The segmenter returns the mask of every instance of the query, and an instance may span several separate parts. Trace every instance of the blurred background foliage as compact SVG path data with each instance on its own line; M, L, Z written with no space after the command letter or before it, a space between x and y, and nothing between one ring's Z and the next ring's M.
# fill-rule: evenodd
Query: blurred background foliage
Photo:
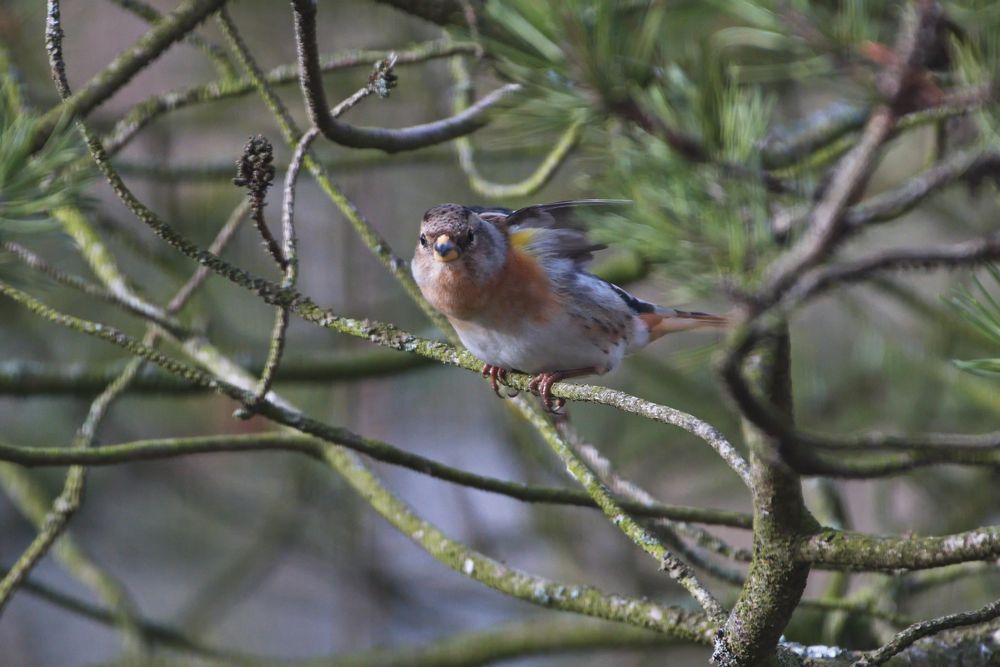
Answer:
M451 25L451 38L482 41L483 59L464 57L476 91L510 79L526 86L518 106L472 137L482 174L500 183L524 179L572 124L583 128L575 151L541 191L498 203L510 206L577 197L629 198L636 202L628 215L593 218L593 235L613 246L611 261L639 295L674 306L726 310L728 289L752 287L769 261L793 238L832 161L852 144L876 96L879 44L891 47L903 2L788 0L573 1L488 0L475 26ZM272 656L305 657L422 642L531 615L532 611L445 570L383 523L326 472L285 454L209 456L96 470L73 532L86 551L120 578L142 611L214 644ZM804 426L840 432L862 429L981 432L997 428L1000 323L995 272L915 274L837 293L804 308L792 321L796 414ZM77 134L64 127L33 157L26 146L37 113L56 104L42 42L43 2L12 0L0 5L0 39L7 51L0 105L0 242L15 236L58 268L86 276L88 270L49 213L58 206L83 204L128 277L155 303L166 300L194 267L158 243L83 166ZM539 441L473 375L422 364L397 375L344 382L279 381L279 388L310 414L458 466L531 483L562 484L566 473ZM549 576L686 605L686 598L595 512L521 504L377 465L393 489L448 532L499 559ZM271 136L280 174L290 155L266 106L250 94L184 108L152 123L114 159L140 197L186 234L205 245L244 195L228 181L247 135ZM399 254L409 256L422 212L441 201L481 202L449 147L392 156L319 144L316 151L335 179ZM748 497L713 453L694 439L599 406L571 406L574 422L622 470L666 502L746 510ZM429 325L311 180L299 193L302 290L339 313L387 320L428 335ZM996 470L939 468L871 482L839 482L849 526L877 532L945 533L1000 521L996 494L967 491L997 488ZM607 383L695 414L736 438L740 425L715 380L711 342L703 335L678 335L630 360ZM24 593L17 595L0 624L0 652L11 665L67 665L111 660L119 647L115 632ZM997 188L988 181L975 190L954 187L845 246L845 258L882 248L968 238L997 227ZM159 436L265 430L264 421L234 422L229 402L196 393L131 394L107 418L99 440L110 443ZM913 119L888 147L865 198L890 190L952 150L997 148L996 109ZM117 351L36 320L4 300L0 305L0 375L120 365ZM915 617L974 607L1000 593L996 569L931 590L914 577L811 575L808 593L839 592L877 600ZM994 1L942 2L951 35L933 73L943 87L992 83L1000 72L1000 8ZM370 0L319 4L322 51L395 50L443 36L441 28ZM114 2L65 0L66 55L71 82L81 84L148 29L146 23ZM266 348L273 313L250 296L214 279L181 316L234 356L260 364ZM93 393L26 391L10 379L0 395L2 439L24 445L68 443ZM457 91L447 61L399 67L400 84L389 100L369 99L346 117L353 124L398 127L445 116ZM201 50L181 43L89 117L102 133L149 95L213 81L219 75ZM295 61L290 12L285 3L246 0L232 5L233 16L264 69ZM871 647L888 629L802 608L786 634L795 640ZM366 345L293 321L288 367L370 352ZM526 660L516 664L663 664L704 664L708 651L670 648L640 653ZM141 324L104 304L52 286L41 296L57 307L141 334ZM0 563L11 563L35 532L13 503L0 498ZM236 264L273 277L273 266L246 229L226 252ZM34 573L38 581L86 599L88 591L50 559ZM341 99L365 83L368 68L335 71L325 78L331 99ZM277 89L297 120L305 119L295 82ZM63 472L49 469L29 476L53 497ZM644 114L662 119L677 135L671 139L637 122ZM0 252L2 277L33 275ZM750 546L747 533L725 529L712 531L742 547ZM779 193L754 176L765 168L783 183ZM211 43L225 43L211 21L200 31ZM818 487L810 482L807 501L818 513ZM280 213L272 195L266 214L275 223ZM737 589L713 581L728 602Z
M0 239L15 234L53 229L51 211L69 205L81 206L85 203L83 192L90 180L93 170L87 161L79 163L84 151L77 133L64 125L59 128L51 141L47 142L41 151L33 152L32 142L38 118L26 102L22 87L5 48L0 44Z

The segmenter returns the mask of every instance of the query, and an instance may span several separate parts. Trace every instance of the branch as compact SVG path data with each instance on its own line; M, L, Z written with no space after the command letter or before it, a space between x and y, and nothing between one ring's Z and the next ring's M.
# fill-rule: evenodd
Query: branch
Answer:
M789 287L801 272L814 266L827 256L840 236L843 213L869 176L879 148L888 138L897 118L889 107L883 106L873 110L860 140L851 152L841 160L831 180L824 197L810 212L808 230L795 245L772 265L766 288L771 293L780 293Z
M321 457L335 470L377 511L400 531L416 542L433 557L451 568L506 594L543 606L630 624L702 643L710 641L716 626L705 616L670 607L664 607L648 601L607 594L588 586L567 586L511 568L470 549L448 537L431 524L417 516L397 498L348 450L324 446ZM243 402L253 396L252 392L168 357L113 328L57 312L18 290L0 282L0 293L23 305L38 316L71 329L112 343L143 359L155 363L166 370ZM315 437L336 442L340 430L314 420L291 408L266 400L260 407L260 415Z
M715 641L713 661L721 667L744 667L783 659L788 650L780 645L780 637L805 591L810 566L797 556L796 547L802 533L819 525L804 504L801 481L795 472L782 463L779 452L779 443L744 417L741 421L749 452L754 516L753 555L744 585L724 627ZM772 406L788 419L793 417L790 341L787 328L780 328L773 336L756 344L748 354L754 384Z
M927 198L945 187L962 180L969 181L972 186L987 176L1000 173L1000 151L983 151L979 149L971 149L953 154L919 174L910 178L900 187L880 194L852 207L845 213L844 225L850 232L867 225L893 220L914 208Z
M284 185L282 214L283 248L277 251L280 258L279 263L283 270L282 288L292 288L296 286L298 271L297 242L294 223L294 210L297 179L310 146L319 135L318 129L312 128L301 137L296 146L292 160L287 171ZM276 311L268 357L258 383L255 400L239 409L235 415L246 420L254 414L257 405L265 397L273 382L283 354L290 315L288 306L279 306ZM337 118L373 93L388 97L389 89L395 85L394 67L396 60L394 55L378 63L367 84L342 102L330 113ZM222 10L225 21L231 24L228 14Z
M879 83L884 102L873 110L855 147L836 167L823 198L811 211L808 229L802 238L772 266L767 281L767 288L772 296L778 295L791 286L802 272L816 265L830 254L842 237L845 210L862 190L873 170L879 149L890 137L901 115L920 107L926 55L939 42L938 28L943 13L937 2L924 1L908 6L899 30L891 62L881 74Z
M930 196L955 183L965 181L973 188L988 177L996 178L1000 170L1000 152L991 150L984 152L979 147L956 153L942 160L930 168L908 179L900 186L872 197L847 209L844 213L842 234L846 236L869 225L893 221L917 206ZM779 231L784 234L803 221L792 218L782 224Z
M481 8L485 4L483 0L376 0L394 7L402 11L439 25L464 27L467 23L466 7ZM480 11L477 15L478 20Z
M60 224L65 232L74 240L81 254L95 275L109 292L130 312L163 327L166 331L182 335L187 332L188 328L157 306L137 295L116 267L114 258L85 219L83 214L79 209L62 207L53 211L52 215Z
M118 622L117 613L111 610L95 606L86 601L72 596L28 578L22 584L23 591L73 614L101 624L110 625ZM142 636L151 642L168 647L201 655L223 658L240 659L252 662L253 658L249 656L236 656L229 652L222 651L197 643L174 628L137 617L135 623ZM8 570L0 566L0 574L5 574Z
M283 363L275 378L277 382L329 384L390 376L423 368L431 362L429 358L382 349L373 349L313 358L290 359ZM54 364L24 360L0 361L0 395L12 396L51 395L81 395L98 391L120 373L123 363L99 364L64 363ZM132 394L198 394L205 389L148 366L138 374L129 388ZM261 374L265 363L263 359L251 360L243 359L239 362L257 377Z
M107 613L108 621L123 631L126 649L142 649L148 640L138 617L138 611L123 584L84 551L68 529L52 546L53 555L60 565L80 583L97 595L110 609ZM53 504L53 499L40 483L30 476L26 470L7 464L0 464L0 478L4 491L17 508L37 530L42 531ZM30 576L20 581L18 591L29 591ZM6 577L11 572L11 568L0 568L0 576Z
M826 569L880 571L905 569L912 570L935 568L970 561L1000 559L1000 526L989 526L951 535L927 537L908 536L904 537L890 537L830 529L823 529L802 542L799 548L800 557L816 566Z
M51 508L41 522L37 535L0 581L0 613L21 582L45 555L66 528L68 523L81 504L86 477L86 468L82 466L71 466L66 475L62 489L53 502ZM126 389L132 374L136 372L141 364L141 359L133 359L118 378L110 384L91 404L86 419L76 432L70 448L85 449L91 445L95 437L97 428L113 401ZM122 600L122 609L128 606Z
M508 84L488 95L464 112L447 119L401 129L355 127L338 121L329 113L329 106L323 89L317 47L315 0L292 0L301 85L312 125L318 128L326 138L335 143L352 148L376 148L390 153L411 150L443 142L474 132L488 123L487 111L505 97L521 89L518 84Z
M235 77L235 70L226 53L222 48L192 31L183 37L183 41L200 50L214 63L219 74L224 78L230 78ZM127 11L153 25L163 20L163 14L152 6L141 0L109 0Z
M73 95L43 115L34 131L33 144L35 151L42 146L58 124L72 118L84 117L125 85L141 70L149 65L174 43L189 33L209 15L223 6L227 0L185 0L177 8L169 13L153 28L131 46L120 54L106 67ZM55 7L55 15L50 12L48 25L50 30L62 33L57 4L49 7ZM64 78L65 74L60 64L60 71L53 74ZM62 61L60 48L58 61Z
M862 128L871 114L870 108L837 102L814 113L801 122L789 128L775 128L758 144L764 168L787 173L795 165L800 163L853 132ZM947 97L940 105L907 113L899 117L895 133L965 114L995 100L999 89L993 83L947 93Z
M232 176L232 161L214 161L201 163L176 163L168 164L134 161L122 158L115 161L118 169L122 175L168 183L185 183L190 182L209 185L213 180L230 180ZM355 173L368 168L391 163L395 166L416 164L423 167L436 163L453 163L455 154L450 146L436 145L426 148L399 154L387 154L370 149L349 151L346 155L324 161L323 167L331 173ZM484 147L476 152L485 155L488 163L497 164L504 162L519 162L526 158L544 156L549 152L544 147L531 145ZM279 165L280 170L288 167Z
M1000 259L1000 233L995 233L984 238L950 245L888 250L863 259L845 263L808 273L799 280L782 301L782 306L787 310L840 285L854 283L892 271L907 270L926 270L938 268L948 269L979 264Z
M447 665L456 667L493 664L497 662L522 657L569 653L591 654L595 651L619 649L632 650L645 650L675 645L679 642L674 637L634 628L588 622L536 618L526 622L505 624L485 630L458 634L429 644L396 648L382 648L314 662L314 667L382 667L389 665L412 667L441 667Z
M243 435L226 435L145 440L78 450L56 447L23 447L0 443L0 460L24 466L55 466L78 465L94 466L117 465L141 461L166 459L208 453L234 453L256 451L279 451L301 453L316 459L322 459L323 441L310 436L287 433L260 433ZM593 508L597 506L593 499L583 491L526 485L477 474L449 466L378 440L361 436L341 428L328 431L326 441L351 449L381 462L402 467L455 484L528 502ZM664 518L748 529L751 525L751 518L743 513L703 508L631 501L627 499L619 501L625 511L637 517Z
M854 667L874 667L885 663L893 657L922 638L950 629L984 623L1000 617L1000 599L975 611L951 614L934 619L913 624L898 634L888 643L876 650L870 652L854 663Z
M160 310L138 299L125 298L120 291L112 291L72 274L67 273L50 265L43 259L26 248L13 242L5 241L0 243L0 249L8 253L28 267L45 275L60 284L77 290L87 295L121 306L125 310L157 324L175 335L185 336L190 333L181 323L167 316Z
M997 465L998 457L990 434L969 441L969 436L949 436L944 442L915 438L915 447L892 454L865 450L861 459L822 453L819 448L851 449L858 452L866 445L902 450L905 445L902 436L864 436L845 440L799 431L787 419L752 393L742 373L742 365L759 340L768 335L769 325L758 316L733 334L729 353L721 369L731 394L744 416L765 432L779 440L782 456L786 463L803 474L861 478L889 475L926 465L944 462L967 465ZM940 247L890 250L859 260L813 271L798 279L771 309L770 318L780 320L790 309L839 285L854 282L892 270L963 266L1000 258L1000 233L983 239Z
M735 585L743 585L743 574L717 564L703 554L701 547L706 547L719 554L731 558L749 561L751 554L732 547L705 530L680 522L666 519L649 522L649 530L694 566L722 581ZM612 463L594 446L583 440L567 420L560 420L556 425L558 432L573 451L599 478L601 482L610 488L618 497L645 505L657 504L655 497L637 484L621 476L613 467ZM696 541L697 547L688 546L681 537L680 533Z
M114 156L140 131L162 115L197 104L218 101L252 93L257 89L252 77L244 77L217 81L150 97L132 107L103 139L109 153ZM467 42L454 42L450 40L438 40L423 43L395 52L397 65L413 64L464 53L475 53L475 45ZM323 72L330 72L362 65L372 65L387 56L385 51L351 50L320 57L320 67ZM275 67L262 75L264 81L270 85L280 85L298 81L298 66L293 64ZM227 163L226 172L231 174L231 163Z
M561 438L547 418L534 408L522 397L513 398L514 405L538 431L565 465L570 475L580 483L613 524L636 544L660 563L660 568L687 591L700 605L713 622L720 625L725 621L726 611L714 596L701 583L688 566L634 520L626 514L620 504L588 466L575 454L570 446Z
M472 190L485 197L498 200L530 196L546 185L565 162L580 140L583 123L578 120L573 120L535 170L522 181L508 184L491 182L481 175L475 163L474 151L471 140L467 137L456 138L454 145L460 167L466 175ZM474 90L462 56L457 56L450 59L455 91L452 111L457 114L466 111L473 98Z
M466 352L457 352L452 346L420 339L393 326L367 320L361 321L341 317L320 308L291 288L284 287L255 276L198 247L151 211L134 196L111 165L107 155L97 138L84 128L92 155L114 191L134 215L157 235L178 251L261 297L267 303L278 306L288 305L292 311L307 321L389 347L430 357L442 362L480 372L482 363ZM745 482L749 484L749 472L745 460L717 429L691 415L607 388L556 382L551 393L557 397L601 403L657 421L677 426L693 434L712 446ZM418 292L410 276L392 259L387 260L394 273L405 276L401 280ZM517 388L526 390L529 377L523 374L510 374L508 383ZM229 37L238 44L233 25L220 16ZM357 221L368 235L374 234L359 215ZM370 247L380 249L391 257L384 245L371 241ZM429 309L422 297L415 296L416 301ZM442 318L430 308L436 322ZM345 205L353 209L345 199Z
M408 264L393 252L390 245L386 241L360 213L350 200L334 185L320 164L307 153L304 163L323 190L347 219L358 234L362 241L396 279L429 319L442 331L451 330L447 320L424 300L408 269ZM287 143L291 146L296 146L302 135L290 113L265 80L261 71L234 24L227 14L221 13L219 17L220 27L263 100L273 114ZM125 189L119 196L127 197L126 204L133 210L149 211ZM105 164L108 171L115 173L109 164ZM120 182L120 178L115 174L115 178Z

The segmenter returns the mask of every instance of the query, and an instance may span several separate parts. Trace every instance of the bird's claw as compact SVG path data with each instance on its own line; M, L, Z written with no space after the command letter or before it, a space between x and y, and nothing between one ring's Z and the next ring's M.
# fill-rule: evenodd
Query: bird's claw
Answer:
M565 404L565 399L558 397L553 397L551 393L551 386L562 377L557 373L540 373L532 377L528 385L528 390L535 395L539 396L546 411L554 414L558 414Z
M489 378L491 387L496 395L500 398L513 398L519 394L518 390L508 389L506 394L501 392L500 387L501 382L506 383L507 370L499 366L495 366L490 364L485 364L482 369L481 374L483 378Z

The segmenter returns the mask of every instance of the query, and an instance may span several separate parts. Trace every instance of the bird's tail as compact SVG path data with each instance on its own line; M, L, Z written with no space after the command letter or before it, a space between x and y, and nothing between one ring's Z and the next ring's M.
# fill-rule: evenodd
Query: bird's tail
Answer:
M687 311L665 307L657 307L655 311L644 318L649 326L650 342L670 333L709 328L724 328L730 325L731 319L726 316L694 311Z

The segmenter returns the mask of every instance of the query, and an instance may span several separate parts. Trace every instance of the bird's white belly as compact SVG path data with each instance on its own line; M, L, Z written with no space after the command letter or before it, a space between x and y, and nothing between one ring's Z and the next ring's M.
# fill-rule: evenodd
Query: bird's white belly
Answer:
M457 331L464 345L475 355L488 364L533 373L594 367L600 374L618 366L627 349L625 340L596 342L579 333L579 324L567 316L540 323L526 322L516 327L506 326L502 328L485 327L471 322L455 322Z

